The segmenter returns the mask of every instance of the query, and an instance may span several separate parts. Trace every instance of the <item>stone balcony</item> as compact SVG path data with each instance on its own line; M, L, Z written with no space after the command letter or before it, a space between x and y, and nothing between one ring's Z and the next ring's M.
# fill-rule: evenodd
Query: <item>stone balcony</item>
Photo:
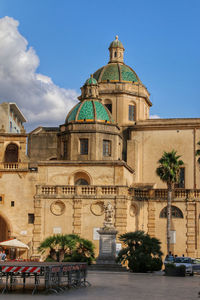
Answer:
M36 196L38 196L42 198L71 198L75 196L82 196L80 197L88 196L86 197L91 196L93 197L98 196L112 196L110 197L117 196L124 196L128 195L128 187L126 186L86 186L88 185L82 186L74 186L66 185L68 186L52 185L37 185L36 188Z
M3 163L0 163L0 171L28 171L28 163L14 162L7 162Z
M159 200L167 200L167 196L168 192L167 189L137 189L131 188L133 189L129 189L130 194L133 195L136 200L146 200L150 199ZM199 199L200 201L200 189L174 189L172 192L172 199L174 200L193 199Z
M167 189L142 189L130 188L126 186L86 186L54 185L36 185L36 196L43 198L72 198L76 196L81 197L112 197L110 198L123 196L123 198L127 198L132 199L139 201L148 200L156 200L167 201ZM200 189L175 189L172 194L173 199L175 200L196 199L200 199Z

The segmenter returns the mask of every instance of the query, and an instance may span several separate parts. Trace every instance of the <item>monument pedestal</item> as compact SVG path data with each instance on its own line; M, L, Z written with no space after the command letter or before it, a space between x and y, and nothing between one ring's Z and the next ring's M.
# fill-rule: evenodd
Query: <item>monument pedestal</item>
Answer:
M127 271L127 269L126 268L121 266L121 264L117 264L115 260L116 258L116 235L118 231L117 231L114 227L110 226L109 227L105 227L98 230L99 236L100 234L99 255L95 263L89 266L88 269L92 271L102 271L121 272Z
M99 236L100 234L99 249L99 255L96 261L98 265L99 264L115 264L116 254L116 234L119 232L113 227L105 227L98 230Z
M128 271L120 265L116 263L116 235L118 232L114 227L112 222L113 208L110 202L109 201L105 207L104 205L105 213L105 217L103 225L103 226L104 227L97 231L99 234L99 255L96 261L96 264L93 264L89 266L89 270L114 271Z

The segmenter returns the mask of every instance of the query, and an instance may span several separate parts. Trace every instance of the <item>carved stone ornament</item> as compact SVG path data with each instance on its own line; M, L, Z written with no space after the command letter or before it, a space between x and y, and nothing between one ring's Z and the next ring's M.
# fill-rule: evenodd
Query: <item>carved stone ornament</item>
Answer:
M59 201L55 201L51 204L50 209L53 214L57 216L59 216L63 214L65 210L65 205L62 201L58 200Z
M104 203L100 201L94 203L92 203L90 207L91 211L95 216L99 216L103 215L104 211Z
M137 209L136 205L132 204L131 203L129 214L130 212L130 216L131 216L133 217L137 215Z

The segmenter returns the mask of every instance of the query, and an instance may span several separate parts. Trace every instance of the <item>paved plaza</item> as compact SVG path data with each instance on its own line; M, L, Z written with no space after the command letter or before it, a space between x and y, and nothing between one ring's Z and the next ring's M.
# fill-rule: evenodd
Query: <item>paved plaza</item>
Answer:
M118 299L129 300L133 299L138 300L154 300L161 299L170 300L185 299L189 300L198 299L198 293L200 290L200 276L196 275L192 277L189 276L185 277L170 277L162 276L160 273L156 274L138 274L128 273L98 272L90 271L88 275L88 281L93 285L87 288L73 289L69 290L62 294L58 295L53 294L45 295L25 295L16 293L14 294L6 294L1 296L2 299L12 300L27 300L35 298L36 300L51 299L56 299L61 300L65 299L84 300L111 300Z

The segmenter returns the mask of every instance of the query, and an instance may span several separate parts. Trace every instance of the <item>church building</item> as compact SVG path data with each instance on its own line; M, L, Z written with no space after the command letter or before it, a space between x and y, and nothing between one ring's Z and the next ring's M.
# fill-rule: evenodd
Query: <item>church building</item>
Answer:
M159 239L162 244L162 251L166 254L166 223L167 189L165 185L156 174L158 163L164 152L176 150L185 164L180 169L180 179L175 186L173 194L172 208L171 249L174 254L195 257L200 257L200 168L197 161L196 152L200 138L200 118L168 119L150 119L149 114L152 104L150 100L150 94L133 69L124 63L124 47L117 37L109 46L109 63L95 71L85 83L81 89L81 94L78 99L79 103L68 113L60 126L56 127L38 127L27 135L22 125L26 120L15 103L0 103L0 113L1 117L0 130L0 241L14 237L29 245L29 255L34 258L39 256L37 249L43 239L54 234L67 234L74 233L90 240L95 244L97 255L99 244L97 231L104 223L104 207L110 202L114 210L113 223L119 235L129 231L142 230Z

